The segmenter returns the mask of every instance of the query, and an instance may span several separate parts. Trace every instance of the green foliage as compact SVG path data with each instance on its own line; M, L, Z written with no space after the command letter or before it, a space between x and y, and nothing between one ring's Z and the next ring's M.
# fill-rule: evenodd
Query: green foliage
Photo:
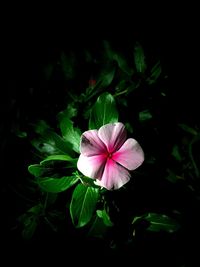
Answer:
M178 230L180 226L178 222L175 220L166 215L162 214L154 213L149 213L142 216L136 217L135 217L132 223L133 224L135 225L137 223L142 221L140 220L144 220L148 222L149 224L149 226L147 228L147 230L156 232L161 231L165 231L170 233L174 232Z
M150 72L150 75L147 79L148 84L151 85L157 82L157 81L160 76L162 71L160 63L160 61L158 61L153 67Z
M45 135L45 132L49 130L50 130L50 128L48 124L44 121L43 120L39 120L36 124L33 125L34 127L35 132L41 135Z
M76 175L70 176L66 176L59 178L53 178L53 174L55 174L54 168L49 166L49 162L55 161L67 161L72 162L72 166L69 167L75 167L76 165L77 160L70 157L66 155L51 155L38 164L31 165L28 167L28 171L37 178L36 182L40 187L43 191L54 193L58 193L66 190L75 184L79 179Z
M132 134L133 134L134 130L131 124L127 122L126 124L125 122L125 126L128 132Z
M172 154L176 160L180 162L181 160L182 162L182 159L179 148L177 145L174 145L172 152Z
M135 46L134 51L134 55L135 65L137 72L142 73L144 73L146 69L147 66L146 65L144 53L143 49L139 43L138 42Z
M112 62L116 62L120 70L129 75L129 76L133 74L133 69L129 68L129 67L125 58L125 57L118 52L116 52L111 48L110 44L106 41L104 41L105 55L107 60L108 60Z
M98 189L91 187L86 186L82 184L78 184L73 193L70 205L70 212L73 224L78 228L81 227L85 226L91 219L94 213L99 197L99 189Z
M86 89L86 93L81 95L82 96L78 98L80 102L82 97L82 102L87 102L92 98L110 86L115 76L116 70L116 68L114 64L112 62L111 64L107 64L98 75L96 79L96 84L92 86L90 86Z
M167 180L173 183L175 183L181 178L172 171L168 169L168 171L167 169L168 174L166 178Z
M179 124L179 127L186 132L191 134L195 136L199 133L193 128L185 124Z
M78 128L74 128L72 120L67 117L64 113L60 113L59 120L61 132L63 137L67 142L71 144L72 148L75 152L79 153L80 139L81 134L79 129Z
M139 119L142 123L142 121L150 120L152 117L152 116L149 110L143 110L145 111L141 111L139 114Z
M104 222L102 218L100 218L96 213L94 217L94 219L90 222L92 222L90 228L88 232L88 236L90 236L94 238L95 237L101 239L103 239L106 235L106 234L108 231L110 227L111 226L107 226Z
M128 64L127 63L127 62L123 56L122 58L122 55L116 53L113 55L113 59L117 62L118 66L120 69L121 70L129 76L131 76L133 73L134 72L133 69L129 68Z
M107 93L105 93L98 97L98 98L91 111L89 123L89 129L98 129L103 125L107 124L108 123L113 123L118 121L118 113L116 108L116 104L114 98L111 94Z
M76 166L77 161L78 160L70 157L71 156L65 155L50 155L40 162L41 165L44 165L49 162L56 161L64 161L72 163L72 166Z
M57 178L45 177L39 178L38 177L37 182L41 189L47 192L53 193L57 193L62 192L66 190L72 186L76 183L77 183L79 179L75 176L65 176L61 178Z
M97 129L108 123L114 123L118 121L118 112L116 106L116 100L130 138L141 135L147 137L144 141L146 164L141 172L137 169L135 179L140 179L140 175L145 177L149 175L148 171L144 174L145 168L150 169L150 179L155 174L160 176L161 181L167 182L166 179L171 182L168 186L178 186L180 181L188 187L194 188L194 179L199 176L198 162L199 156L194 155L194 146L199 140L198 128L189 126L185 124L178 124L180 135L179 143L169 142L167 147L172 148L169 157L161 156L156 144L152 150L152 144L158 136L166 141L164 133L167 129L164 122L160 128L156 114L150 112L157 109L156 103L167 94L163 87L156 89L156 84L161 76L162 70L159 59L153 67L148 65L148 55L145 55L143 49L139 43L131 47L130 58L126 58L123 53L115 51L108 42L104 42L101 54L95 57L90 51L85 51L84 59L88 68L78 75L77 60L74 53L68 54L62 53L57 65L49 64L44 71L47 80L53 79L56 71L61 71L61 76L64 81L63 85L67 93L67 105L57 116L58 122L56 130L51 128L45 121L38 121L33 128L35 134L32 143L36 150L33 163L38 156L40 164L29 165L28 170L33 176L31 182L33 186L32 191L37 193L40 188L39 204L32 207L21 218L21 222L24 227L23 236L28 239L33 235L38 223L42 220L54 231L59 228L52 223L61 217L65 219L66 214L55 210L52 206L60 205L63 194L58 194L70 188L67 195L72 197L63 202L70 210L71 219L75 228L88 227L80 231L89 230L88 234L93 237L104 238L111 243L115 231L124 225L123 199L120 192L110 192L95 185L95 180L80 174L77 170L77 163L82 129L77 128L82 126L85 131L88 117L89 119L89 129ZM146 230L154 232L163 231L170 233L177 231L180 226L177 221L164 214L152 213L147 211L144 215L134 218L133 225L136 231L139 225L147 225ZM28 137L30 133L18 131L25 128L16 126L15 133L20 137ZM134 190L138 191L135 196L139 195L145 185L138 182ZM166 159L170 158L169 165L165 169ZM82 92L75 93L77 88L83 88ZM131 185L127 194L133 194ZM160 163L162 170L159 174L159 167L155 167ZM124 108L131 113L123 114ZM159 117L163 118L162 111ZM133 102L133 108L129 103Z
M90 178L83 175L79 175L77 171L76 174L78 178L79 176L79 178L84 185L89 186L96 188L99 188L99 186L95 184L95 179Z
M75 117L76 115L77 117L77 109L74 105L73 103L69 103L66 109L66 110L63 111L58 114L58 120L61 113L61 116L68 117L70 119Z
M49 168L48 166L48 168L44 166L42 166L39 164L32 164L34 165L29 165L28 170L30 173L36 177L39 177L46 174L46 175L53 170L51 169L53 168Z
M42 121L40 121L34 125L34 129L37 134L38 134L38 138L33 140L32 143L35 148L42 153L46 155L57 154L66 154L70 156L71 156L75 155L72 149L72 145L68 142L66 141L49 127L46 122Z
M112 221L111 221L109 216L107 212L104 210L97 210L96 212L98 217L102 219L105 225L111 227L109 226L113 226L113 225Z
M99 77L97 81L96 87L99 86L97 87L105 88L109 86L113 80L115 73L115 68L112 64L110 67L105 70L104 70L101 72Z
M153 213L149 213L145 218L149 223L150 221L150 227L149 225L148 230L153 231L162 231L160 230L166 231L171 233L178 230L180 226L177 221L171 218L166 215L159 214Z
M35 232L37 226L39 222L39 217L41 213L42 209L42 205L41 204L37 204L39 205L34 206L28 210L25 214L21 215L19 218L20 223L22 223L24 227L23 232L22 230L22 235L24 239L31 239Z

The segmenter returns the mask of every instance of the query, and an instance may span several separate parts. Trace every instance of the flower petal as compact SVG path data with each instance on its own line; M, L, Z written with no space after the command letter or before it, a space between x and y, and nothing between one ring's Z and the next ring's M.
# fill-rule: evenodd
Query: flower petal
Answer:
M118 189L128 182L130 179L130 175L128 171L123 167L121 166L111 159L107 159L107 160L103 174L101 179L97 180L96 183L101 186L104 187L109 190L114 189Z
M96 130L91 130L84 132L81 137L80 149L81 153L85 156L90 156L102 154L106 153L106 147L99 137L98 135L98 131Z
M116 151L122 146L126 139L126 133L125 126L121 123L120 122L118 123L107 124L101 127L98 132L98 135L102 141L103 141L107 148L109 153Z
M80 172L86 176L92 178L96 179L100 179L102 176L104 169L106 161L106 157L100 155L88 157L81 154L79 157L77 164L77 167Z
M141 147L138 142L134 139L130 138L131 139L127 139L126 141L119 150L112 155L112 159L123 166L129 170L133 170L137 168L143 163L144 159L144 153Z

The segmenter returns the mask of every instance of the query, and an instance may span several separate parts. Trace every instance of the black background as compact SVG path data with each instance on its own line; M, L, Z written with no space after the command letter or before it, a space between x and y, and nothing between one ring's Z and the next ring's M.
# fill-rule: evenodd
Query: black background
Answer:
M28 261L43 259L47 261L67 261L68 257L78 260L79 254L85 260L90 258L91 253L95 255L104 263L107 259L118 260L122 259L141 263L137 266L145 262L153 263L157 266L179 266L190 261L190 267L198 258L195 249L195 242L199 240L198 214L199 208L194 200L187 203L187 193L183 193L179 200L179 189L174 188L172 199L182 202L185 211L184 228L180 234L171 237L163 234L157 235L140 236L136 246L132 251L123 246L116 251L110 250L103 241L89 240L75 231L70 224L61 234L55 234L48 231L42 226L32 241L23 241L19 231L13 230L17 216L23 212L24 201L10 188L19 184L23 185L26 179L27 171L27 166L30 162L31 158L30 152L31 146L25 139L20 139L14 135L12 130L16 121L20 121L21 126L26 128L27 121L44 118L55 123L53 116L65 106L65 90L57 91L56 84L59 80L54 83L51 88L45 88L41 82L41 67L47 62L55 61L61 51L74 51L77 55L81 54L83 48L87 48L98 53L102 39L110 40L113 45L123 52L135 41L139 41L149 57L160 57L162 67L168 76L169 95L165 104L165 119L170 127L181 121L190 125L199 125L199 104L198 91L199 83L198 78L199 54L198 35L195 24L177 21L176 25L170 22L168 17L168 22L159 28L159 22L150 26L147 21L143 27L135 25L125 33L123 28L114 23L108 28L116 34L111 37L108 30L103 38L98 35L98 26L95 30L89 27L83 31L76 27L72 30L69 23L64 32L53 23L36 29L33 25L22 31L20 26L11 26L11 31L7 29L4 41L5 46L2 50L4 60L3 67L5 74L1 83L0 116L1 120L1 182L2 186L1 193L2 201L1 215L3 225L1 229L2 233L2 244L5 249L6 258L22 261L28 256ZM33 98L30 92L30 88L35 88ZM169 136L174 134L169 130ZM163 260L160 264L160 256Z

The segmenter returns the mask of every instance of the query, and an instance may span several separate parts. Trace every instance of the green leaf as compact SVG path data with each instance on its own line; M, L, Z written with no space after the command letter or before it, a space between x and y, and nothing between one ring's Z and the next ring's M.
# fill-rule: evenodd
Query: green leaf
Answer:
M140 222L144 216L145 215L141 216L135 216L132 222L133 225L136 223Z
M72 148L75 152L80 153L79 146L80 148L80 138L81 134L79 129L78 128L74 128L73 123L64 113L60 113L59 116L60 127L62 135L65 140L72 145Z
M108 232L108 227L103 221L103 219L96 215L95 215L93 220L92 221L91 226L88 232L88 236L99 238L101 238L101 239L105 237L107 230Z
M113 59L113 51L109 50L111 51L103 51L103 60L101 68L100 74L96 77L97 83L95 87L97 86L98 88L101 87L108 87L111 83L113 80L115 73L116 69L116 65ZM108 49L105 46L106 50Z
M52 142L46 143L45 140L40 137L37 138L32 140L31 143L35 148L36 149L42 154L49 155L58 153L60 152L56 149L55 144L56 143Z
M116 70L116 64L115 64L112 62L105 62L107 63L103 65L103 68L99 75L98 74L96 78L95 76L95 84L91 86L91 85L86 89L86 93L79 96L79 101L82 102L88 103L89 100L100 93L101 92L111 84L114 78Z
M176 183L178 180L178 176L173 172L169 169L166 171L168 172L168 176L166 178L169 182Z
M86 176L81 175L77 172L73 173L79 178L83 185L92 187L96 188L100 188L101 187L95 184L95 179L90 178Z
M144 52L140 44L138 42L135 46L134 51L134 57L136 69L139 73L144 73L146 69L146 65L145 60Z
M137 223L135 222L140 222L141 220L145 220L149 222L150 224L147 229L147 230L156 232L161 231L165 231L170 233L174 232L178 230L180 226L178 222L175 220L166 215L162 214L154 213L149 213L142 216L136 217L135 217L132 223L133 224Z
M109 43L110 42L104 41L103 43L105 51L106 58L104 59L108 61L109 61L113 62L111 61L116 61L120 69L125 73L129 75L131 75L133 74L133 70L129 68L129 67L126 60L122 55L115 51L113 51Z
M159 214L153 213L149 213L145 218L146 220L150 222L150 227L149 225L148 230L153 231L162 231L160 230L166 231L171 233L172 232L177 231L180 226L177 221L171 218L166 215Z
M128 84L126 80L120 80L116 87L116 92L120 92L123 91L127 88L127 84Z
M27 136L27 132L21 130L19 124L16 122L17 123L13 122L12 129L11 130L14 134L20 138L26 138Z
M109 61L113 60L113 56L114 52L111 47L109 42L107 41L103 41L104 51L104 53L106 57L105 59L109 60Z
M48 168L40 165L41 164L32 164L34 165L29 165L28 167L28 171L33 175L36 177L39 177L45 174L47 175L48 174L52 171L52 168Z
M51 161L66 161L72 163L73 163L73 164L75 167L77 163L77 159L71 158L70 156L66 155L51 155L49 156L39 163L42 165L43 165L48 162Z
M69 119L75 117L77 114L77 108L72 104L74 103L70 103L69 105L68 103L67 109L63 112L66 112L66 114Z
M104 88L109 86L113 80L115 73L115 69L113 66L111 69L105 72L101 73L100 77L98 81L98 87Z
M72 145L56 133L49 127L45 121L39 121L38 123L34 125L34 129L35 131L39 136L38 138L32 141L32 143L35 147L36 149L42 153L49 154L66 154L71 156L75 155L72 149Z
M30 213L37 215L39 215L42 209L42 205L41 204L37 204L39 205L36 205L30 208L27 212Z
M46 205L47 207L55 203L58 197L58 194L54 193L46 192Z
M160 61L158 61L153 67L151 70L150 76L147 78L147 81L149 84L150 85L156 82L160 75L162 71L160 64Z
M109 227L113 226L113 225L112 221L111 221L109 216L105 210L97 210L96 212L98 217L101 218L106 226L111 226Z
M174 145L172 152L172 154L176 160L180 162L181 160L182 162L182 158L179 150L179 147L176 145Z
M103 93L103 94L99 96L96 102L91 111L89 123L89 129L98 129L103 125L110 123L114 123L118 121L118 113L116 107L115 99L114 98L111 94L107 93Z
M127 122L126 124L125 122L125 126L128 132L132 134L133 134L134 130L132 125L131 124Z
M42 161L38 164L29 165L28 167L28 171L33 175L36 177L40 177L43 176L49 177L53 175L53 174L55 175L57 174L55 171L55 167L56 166L52 165L52 161L66 161L68 162L65 167L66 168L73 168L75 167L77 163L77 159L73 159L66 155L51 155Z
M78 180L78 178L74 176L65 176L61 178L53 178L49 177L39 178L37 181L37 182L41 189L42 189L47 192L56 193L62 192L66 190L75 184Z
M99 190L95 188L91 187L84 186L83 184L78 184L73 193L72 198L70 205L70 212L73 224L78 228L78 227L82 227L86 225L91 219L94 213L98 199L99 199Z
M33 125L34 127L35 132L41 135L44 135L46 131L51 129L49 125L44 121L43 120L39 120L36 124Z
M19 222L23 224L24 230L23 228L22 234L23 238L29 240L33 235L35 231L39 221L39 217L41 213L42 209L42 207L41 203L30 208L26 213L22 215L18 218Z
M133 74L133 70L132 70L129 68L127 63L124 57L123 58L120 54L116 53L113 55L113 58L117 63L120 69L128 75L131 76Z
M63 120L61 119L66 117L69 119L70 119L76 116L78 111L76 106L74 102L73 102L69 104L68 104L66 109L60 112L59 112L57 116L59 121Z
M23 230L22 233L23 238L27 240L30 240L34 234L37 226L38 225L38 221L36 217L32 216L28 218L27 219L25 223L27 225L25 225Z
M175 174L172 170L168 169L167 168L168 176L166 178L169 182L176 183L177 181L184 180L184 176L179 176Z
M152 116L149 110L147 109L148 110L141 111L139 114L139 120L142 121L150 120L152 117Z
M178 124L179 127L186 132L196 136L197 134L198 136L198 132L193 128L185 124Z
M63 152L65 155L65 153L69 155L73 155L72 151L72 147L69 143L64 141L59 135L54 132L49 132L47 137L51 140L52 140L54 144L58 151Z

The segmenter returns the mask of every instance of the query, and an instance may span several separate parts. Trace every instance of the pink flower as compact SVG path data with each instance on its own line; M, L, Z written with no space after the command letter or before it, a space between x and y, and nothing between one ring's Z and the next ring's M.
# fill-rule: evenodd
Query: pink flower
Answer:
M109 190L113 189L117 189L127 183L130 179L130 175L129 171L137 168L143 163L144 159L144 155L143 151L141 147L135 139L130 138L126 140L126 132L125 127L121 122L115 123L107 124L103 126L98 130L90 130L83 133L81 138L80 149L81 153L77 164L78 170L86 176L92 178L97 179L97 184Z

